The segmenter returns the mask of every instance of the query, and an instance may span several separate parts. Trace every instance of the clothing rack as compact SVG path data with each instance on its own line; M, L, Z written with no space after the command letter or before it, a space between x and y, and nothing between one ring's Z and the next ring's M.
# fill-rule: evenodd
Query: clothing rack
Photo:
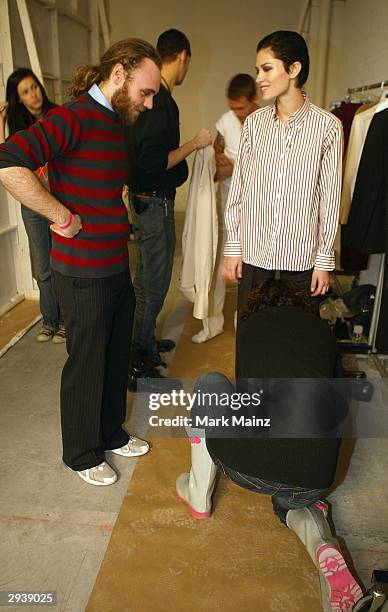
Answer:
M350 94L366 91L379 88L384 89L385 85L388 85L388 79L379 82L368 85L351 88L348 88L347 93Z
M385 258L384 254L381 254L381 260L379 268L378 279L376 285L376 290L375 299L370 328L367 340L367 344L365 348L367 352L377 353L376 341L378 325L379 321L381 304L384 282ZM371 84L357 87L348 88L347 93L349 95L356 93L368 91L368 90L379 89L383 90L385 86L388 86L388 79Z

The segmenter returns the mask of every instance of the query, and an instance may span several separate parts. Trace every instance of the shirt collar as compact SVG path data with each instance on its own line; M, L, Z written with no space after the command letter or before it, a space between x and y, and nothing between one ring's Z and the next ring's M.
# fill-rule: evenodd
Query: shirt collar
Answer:
M302 95L304 99L304 103L294 114L289 117L288 122L289 125L295 123L296 127L302 124L308 113L311 104L307 95L305 91L302 90ZM276 100L272 107L273 116L275 120L279 119L277 115Z
M105 96L104 94L98 86L97 84L93 84L89 90L88 89L88 93L94 100L113 112L114 112L114 110L112 106Z

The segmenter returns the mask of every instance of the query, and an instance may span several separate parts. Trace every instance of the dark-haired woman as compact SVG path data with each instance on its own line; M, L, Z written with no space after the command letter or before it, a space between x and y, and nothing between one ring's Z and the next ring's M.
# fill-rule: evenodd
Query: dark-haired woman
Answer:
M308 292L286 281L267 279L247 297L247 307L241 312L238 328L237 377L236 390L225 376L216 372L203 375L196 383L195 392L220 398L219 406L214 404L192 409L193 424L198 426L197 416L215 418L224 416L226 425L218 428L208 427L206 431L191 430L191 471L179 476L176 485L178 495L195 518L204 519L210 516L217 467L236 484L253 492L271 496L274 512L281 522L295 532L306 548L319 572L324 612L349 610L362 595L360 588L348 569L337 542L326 519L327 507L322 501L334 480L340 444L339 426L347 416L347 404L339 390L333 388L331 380L338 372L338 351L336 341L329 328L315 313L315 304ZM240 408L222 410L227 394L236 402L238 393L241 400ZM266 416L271 420L269 429L258 425L266 423ZM246 425L236 426L241 417ZM243 404L243 393L249 393L250 399L246 397Z
M275 271L310 291L313 296L324 295L329 288L329 272L335 268L333 245L337 229L341 182L342 128L337 118L312 104L303 90L309 71L309 53L302 35L291 31L279 31L266 36L257 46L256 66L257 80L263 100L275 101L251 114L244 123L225 214L227 240L225 248L224 277L231 281L240 280L239 293L239 306L243 306L251 289L265 279L273 276Z
M65 341L65 331L61 317L58 302L52 286L50 262L51 236L49 227L50 223L47 219L22 204L21 212L28 238L32 264L33 273L38 285L40 293L40 309L43 319L43 326L35 338L40 342L48 342L51 338L54 343L61 343ZM6 102L0 102L0 143L5 141L5 127L7 123L10 137L20 130L26 129L36 121L43 117L49 110L55 106L48 98L43 86L33 72L27 68L19 68L11 74L7 81L6 92ZM47 165L38 170L37 175L48 189Z

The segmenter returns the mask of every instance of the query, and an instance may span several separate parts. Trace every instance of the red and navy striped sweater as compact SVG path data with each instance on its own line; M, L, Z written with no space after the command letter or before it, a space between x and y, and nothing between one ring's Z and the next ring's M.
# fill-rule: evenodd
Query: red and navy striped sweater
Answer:
M82 218L82 229L76 237L69 239L52 232L51 266L66 276L98 278L110 276L125 270L128 266L127 242L129 231L128 217L122 198L122 188L126 178L127 164L121 125L114 113L94 100L88 93L76 100L51 110L42 121L37 122L27 130L19 131L4 144L0 145L0 168L11 167L25 167L34 170L48 162L49 181L51 193L70 210Z

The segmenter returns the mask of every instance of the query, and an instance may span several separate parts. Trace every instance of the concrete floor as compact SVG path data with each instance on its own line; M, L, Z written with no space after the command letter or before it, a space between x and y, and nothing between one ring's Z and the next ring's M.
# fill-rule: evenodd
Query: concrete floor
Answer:
M61 462L61 446L59 412L59 378L66 355L65 346L35 342L35 327L0 359L0 446L1 468L0 509L1 538L0 543L0 591L56 591L58 595L57 611L82 612L86 605L137 460L128 460L115 456L114 463L120 474L119 482L113 487L91 487L64 468ZM372 568L388 569L388 443L386 439L360 439L355 442L346 441L338 478L339 484L330 497L336 530L348 549L359 577L368 586ZM164 334L178 339L185 318L192 308L179 296L173 282L161 320ZM371 359L366 359L369 375L380 376ZM4 607L5 610L24 609L20 607ZM37 606L36 610L45 610L47 606Z
M61 371L66 358L65 345L39 344L35 339L39 324L32 329L0 359L0 448L1 470L0 505L0 591L56 591L58 599L56 609L62 612L82 612L85 608L130 480L138 460L114 456L113 463L120 476L118 483L111 487L92 487L64 468L61 459L61 442L59 408L59 385ZM190 307L186 300L178 295L173 282L160 321L164 336L178 340ZM132 414L130 430L140 435L145 434L137 427L136 414ZM128 414L131 414L132 395L128 393ZM26 609L18 606L4 606L4 610ZM46 610L48 606L36 606L35 610ZM177 260L175 270L180 268Z

